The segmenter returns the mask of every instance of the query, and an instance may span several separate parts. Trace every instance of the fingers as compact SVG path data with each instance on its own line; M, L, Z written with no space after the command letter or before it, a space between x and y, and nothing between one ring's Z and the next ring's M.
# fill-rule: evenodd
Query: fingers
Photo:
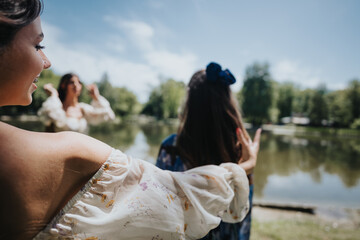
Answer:
M90 84L86 86L87 90L90 91L94 89L93 84Z
M98 88L96 84L92 84L94 90L98 90Z
M240 128L237 128L236 131L237 137L239 142L243 145L248 146L249 143L248 142L243 132Z
M91 93L89 94L98 95L99 90L98 89L97 85L95 84L91 84L86 86L87 90Z
M261 128L257 129L257 130L255 134L254 140L254 144L253 142L255 149L256 147L256 152L260 151L259 150L260 145L260 141L262 129Z
M53 95L58 96L58 93L56 89L54 88L52 83L48 83L44 85L43 88L48 95L51 96Z
M258 143L259 144L260 143L260 139L262 130L260 127L259 129L257 129L254 139L254 143Z
M259 149L261 134L262 130L261 128L257 129L257 130L255 134L254 141L250 141L252 140L250 138L246 138L244 132L239 128L237 128L236 131L237 136L238 140L238 143L243 145L243 146L247 148L254 147L255 147L256 151L256 153Z
M46 88L52 87L52 84L50 83L45 84L43 87Z
M95 84L90 84L86 86L88 89L97 89L97 85Z
M48 83L44 85L43 88L43 89L47 91L50 91L55 88L53 86L51 83Z
M250 138L248 140L245 136L243 132L240 128L237 128L236 131L237 136L239 143L244 145L248 147L249 145L254 146L256 145L257 148L259 148L261 135L262 130L261 128L257 129L255 135L253 143Z

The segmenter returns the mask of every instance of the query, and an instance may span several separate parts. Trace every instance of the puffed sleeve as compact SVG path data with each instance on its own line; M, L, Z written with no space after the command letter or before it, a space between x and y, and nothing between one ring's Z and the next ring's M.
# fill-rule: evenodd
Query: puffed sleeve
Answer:
M235 223L240 221L244 218L248 211L248 195L249 189L248 184L244 170L237 165L232 163L218 166L211 165L196 168L186 171L186 173L176 172L168 172L173 180L175 185L181 188L178 192L180 197L183 193L185 197L183 201L184 209L185 223L188 229L187 235L196 238L200 238L213 228L217 227L221 219L225 222Z
M54 123L57 128L63 128L66 124L67 119L65 111L64 111L62 103L58 97L53 95L49 97L48 97L44 103L43 101L42 107L39 109L38 114L46 126L48 126L52 123Z
M242 220L248 211L248 198L249 190L248 181L244 170L236 164L228 163L217 166L212 165L199 167L183 172L173 172L160 169L150 163L130 157L118 151L113 151L110 157L77 196L75 196L59 214L36 239L49 239L50 234L53 238L77 236L80 240L84 238L99 239L123 239L197 239L203 237L220 223L221 219L228 222L238 222Z
M80 105L83 110L84 116L88 122L90 124L94 125L111 120L115 120L115 115L112 109L111 108L110 104L104 97L100 96L99 95L98 100L92 100L91 105L84 103L80 103Z

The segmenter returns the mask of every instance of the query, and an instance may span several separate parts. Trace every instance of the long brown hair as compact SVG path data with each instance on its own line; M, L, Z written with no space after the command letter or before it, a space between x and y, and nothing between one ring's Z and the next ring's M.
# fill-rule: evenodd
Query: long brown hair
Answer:
M186 101L180 119L180 124L176 144L177 150L185 165L189 168L210 164L220 164L224 162L238 162L241 157L241 146L237 144L237 140L236 129L239 128L248 136L242 122L240 113L235 99L233 97L229 85L218 81L213 82L208 80L204 69L195 73L192 77L188 85L188 92Z
M80 78L77 75L73 73L68 73L64 75L63 75L60 80L58 87L59 100L60 98L61 102L63 102L65 101L67 93L67 87L69 84L70 80L74 77Z

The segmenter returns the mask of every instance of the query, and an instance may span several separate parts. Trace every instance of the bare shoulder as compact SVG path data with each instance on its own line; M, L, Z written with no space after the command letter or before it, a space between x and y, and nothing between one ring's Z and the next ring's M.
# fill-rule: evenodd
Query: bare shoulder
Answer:
M0 209L2 213L0 219L1 231L25 232L28 228L35 232L29 232L29 236L31 236L47 224L52 217L63 207L103 164L111 153L111 147L93 138L77 133L72 132L50 133L41 133L28 131L17 128L4 123L0 122L0 163L2 167L0 169L0 186L7 198L0 198ZM40 223L35 227L30 224L34 222Z
M65 161L75 160L82 161L87 164L101 165L108 157L111 151L111 147L104 143L88 136L78 133L73 132L45 133L35 132L23 130L0 122L0 158L10 160L15 159L25 164L25 162L33 164L37 162L41 162L43 167L46 162L51 163L57 163Z
M40 181L39 178L45 178L53 177L54 181L56 176L63 178L65 173L69 175L69 182L75 181L79 178L85 178L90 176L97 171L106 160L111 152L111 147L104 143L88 136L73 132L47 133L33 132L20 129L4 123L0 122L0 161L2 168L0 171L1 176L10 179L19 178L21 182L27 180L36 181Z

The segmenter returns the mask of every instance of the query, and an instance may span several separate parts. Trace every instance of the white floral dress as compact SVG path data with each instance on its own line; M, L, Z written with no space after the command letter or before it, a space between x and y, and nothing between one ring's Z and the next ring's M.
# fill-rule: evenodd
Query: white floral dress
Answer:
M236 164L226 163L219 166L212 165L195 168L185 172L174 172L161 170L152 164L138 159L134 159L117 150L113 150L109 158L92 178L88 182L67 204L47 226L33 239L37 240L48 239L79 239L96 240L105 239L109 240L118 239L197 239L203 237L210 230L216 227L220 223L221 219L226 222L239 222L244 218L248 210L248 202L249 186L245 171Z
M115 119L115 115L113 111L110 106L109 102L103 97L99 96L98 100L92 100L91 105L84 103L79 103L81 109L84 117L79 119L67 116L63 108L63 104L57 96L50 96L42 105L38 112L38 116L39 115L46 126L53 124L55 132L62 131L75 131L83 133L88 133L88 124L95 125L107 121Z

